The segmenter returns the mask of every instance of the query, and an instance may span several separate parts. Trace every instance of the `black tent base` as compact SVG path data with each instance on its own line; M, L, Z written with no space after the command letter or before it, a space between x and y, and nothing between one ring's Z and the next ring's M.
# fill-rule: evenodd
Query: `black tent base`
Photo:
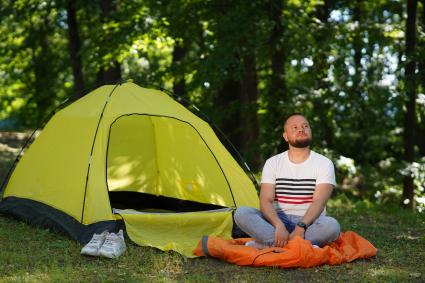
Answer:
M103 221L88 225L84 225L65 213L40 202L23 198L13 197L7 197L0 202L0 213L14 217L25 221L31 225L50 229L64 234L68 236L72 239L82 244L86 244L91 239L93 234L95 233L99 234L106 230L110 232L116 232L120 229L125 229L124 224L122 220L112 221ZM233 222L233 228L232 235L234 238L245 237L249 237Z
M103 221L88 225L84 225L65 213L42 203L24 198L12 197L6 197L0 203L0 213L1 213L13 216L23 220L32 225L50 229L66 234L74 240L82 244L87 243L92 237L94 233L100 233L106 230L110 232L115 232L124 227L122 220L112 221Z

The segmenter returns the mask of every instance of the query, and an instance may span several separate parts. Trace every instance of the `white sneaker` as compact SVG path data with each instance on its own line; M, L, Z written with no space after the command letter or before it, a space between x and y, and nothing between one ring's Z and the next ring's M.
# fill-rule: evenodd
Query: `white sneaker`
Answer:
M123 234L123 230L120 230L117 234L113 233L109 233L106 238L104 243L103 244L100 248L99 253L99 255L109 258L117 258L126 251L126 246Z
M81 253L81 254L93 256L98 256L99 254L99 250L105 241L106 238L108 234L108 231L105 231L100 234L94 234L91 240L82 248Z
M257 249L262 249L270 247L260 242L255 241L257 240L252 240L247 242L246 241L245 246L248 246L253 247Z

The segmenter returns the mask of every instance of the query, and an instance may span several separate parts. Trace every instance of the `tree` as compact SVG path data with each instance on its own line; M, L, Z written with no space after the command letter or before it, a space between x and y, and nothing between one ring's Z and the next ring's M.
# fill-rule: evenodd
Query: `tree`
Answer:
M312 16L317 20L314 21L316 30L313 35L314 51L312 55L313 59L313 65L310 69L309 73L314 80L313 84L314 88L312 98L314 109L314 115L320 117L321 128L317 129L324 142L323 146L327 148L334 148L334 134L335 134L332 123L333 119L333 114L331 102L333 94L331 90L331 86L329 80L328 80L330 65L328 61L331 51L331 35L334 34L329 19L332 6L331 0L325 0L325 1L315 6L315 15Z
M81 57L81 47L79 34L78 29L78 25L76 13L75 1L67 0L66 5L67 19L68 29L69 55L71 63L73 73L74 83L74 94L76 98L81 97L84 91L84 83L82 66Z
M286 76L286 71L287 55L289 47L287 34L287 22L284 4L286 4L286 1L278 0L270 0L270 21L271 29L269 39L270 56L269 61L271 65L269 78L267 96L263 97L265 104L266 112L263 117L262 121L262 135L264 142L269 145L264 153L267 157L284 149L284 142L281 137L282 131L282 119L290 112L287 106L289 101L289 97Z
M422 12L420 25L421 29L420 43L417 45L422 47L421 48L418 53L419 55L418 57L420 61L419 64L420 71L419 69L420 78L422 89L422 95L425 95L425 0L422 0ZM420 156L425 156L425 103L422 101L422 108L419 112L419 117L420 123L417 124L417 144L419 151Z
M405 70L406 100L405 105L406 109L404 121L404 158L407 163L413 163L415 156L414 148L415 142L416 114L416 81L415 77L416 63L414 56L416 39L416 20L417 0L408 0L407 5L406 36L405 46L406 44L406 58L407 62ZM409 208L414 208L415 203L414 196L414 189L413 178L409 175L404 178L403 196L404 200L408 200L408 203L404 202L404 205Z
M37 126L68 92L63 86L67 78L68 69L64 59L65 55L62 51L66 45L64 32L58 25L61 21L61 15L55 1L36 2L22 0L18 1L4 1L0 11L3 15L1 38L2 45L1 50L1 64L4 74L1 85L7 89L6 109L11 109L11 115L20 119L22 125L29 127Z
M103 63L98 71L96 80L98 85L105 84L113 82L117 82L121 81L121 67L119 62L115 59L109 61L109 62L104 59L110 57L106 56L108 51L102 48L109 45L107 44L113 42L111 33L106 33L101 39L100 53L99 53L102 63ZM99 5L101 13L101 20L104 25L107 25L109 21L113 21L114 14L118 12L118 4L111 0L100 0Z
M187 52L187 48L185 44L184 40L177 40L177 41L174 46L172 60L172 65L174 70L175 70L174 74L173 87L173 91L176 95L183 96L187 96L186 91L185 73L182 67L181 68L182 62Z
M206 53L204 63L200 66L205 69L199 71L197 81L206 81L212 86L212 107L210 111L216 119L220 127L229 138L236 148L241 151L253 168L257 169L260 164L260 156L257 141L258 137L257 104L258 92L257 59L256 59L258 47L262 42L260 24L264 4L259 1L235 1L230 4L226 1L216 1L208 6L208 14L205 19L208 23L209 29L212 35L209 43L204 45L210 48Z

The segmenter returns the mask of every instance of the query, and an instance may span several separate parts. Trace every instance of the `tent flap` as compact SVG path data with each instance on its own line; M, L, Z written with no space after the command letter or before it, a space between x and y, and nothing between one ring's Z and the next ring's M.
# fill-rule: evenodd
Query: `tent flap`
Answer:
M188 257L195 257L192 251L196 247L198 239L205 235L212 235L227 239L231 238L232 223L232 212L229 208L225 210L182 213L139 213L132 210L123 210L118 213L123 218L128 236L134 242L139 245L146 246L151 246L165 251L172 250L176 251Z

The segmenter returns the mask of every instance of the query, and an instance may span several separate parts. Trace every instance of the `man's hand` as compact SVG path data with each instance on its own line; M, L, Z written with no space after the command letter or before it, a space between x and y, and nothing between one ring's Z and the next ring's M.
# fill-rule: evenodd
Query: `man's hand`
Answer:
M304 228L297 226L296 227L292 232L289 237L289 239L293 239L296 236L298 236L304 239L305 233L305 232Z
M275 197L275 184L261 183L260 200L260 208L263 215L267 220L270 223L275 227L275 235L274 242L275 242L274 246L279 247L283 247L287 242L289 238L289 234L285 226L279 218L273 205Z
M282 247L287 243L289 238L289 234L284 224L282 223L280 223L276 225L275 230L275 242L274 246L277 247Z

